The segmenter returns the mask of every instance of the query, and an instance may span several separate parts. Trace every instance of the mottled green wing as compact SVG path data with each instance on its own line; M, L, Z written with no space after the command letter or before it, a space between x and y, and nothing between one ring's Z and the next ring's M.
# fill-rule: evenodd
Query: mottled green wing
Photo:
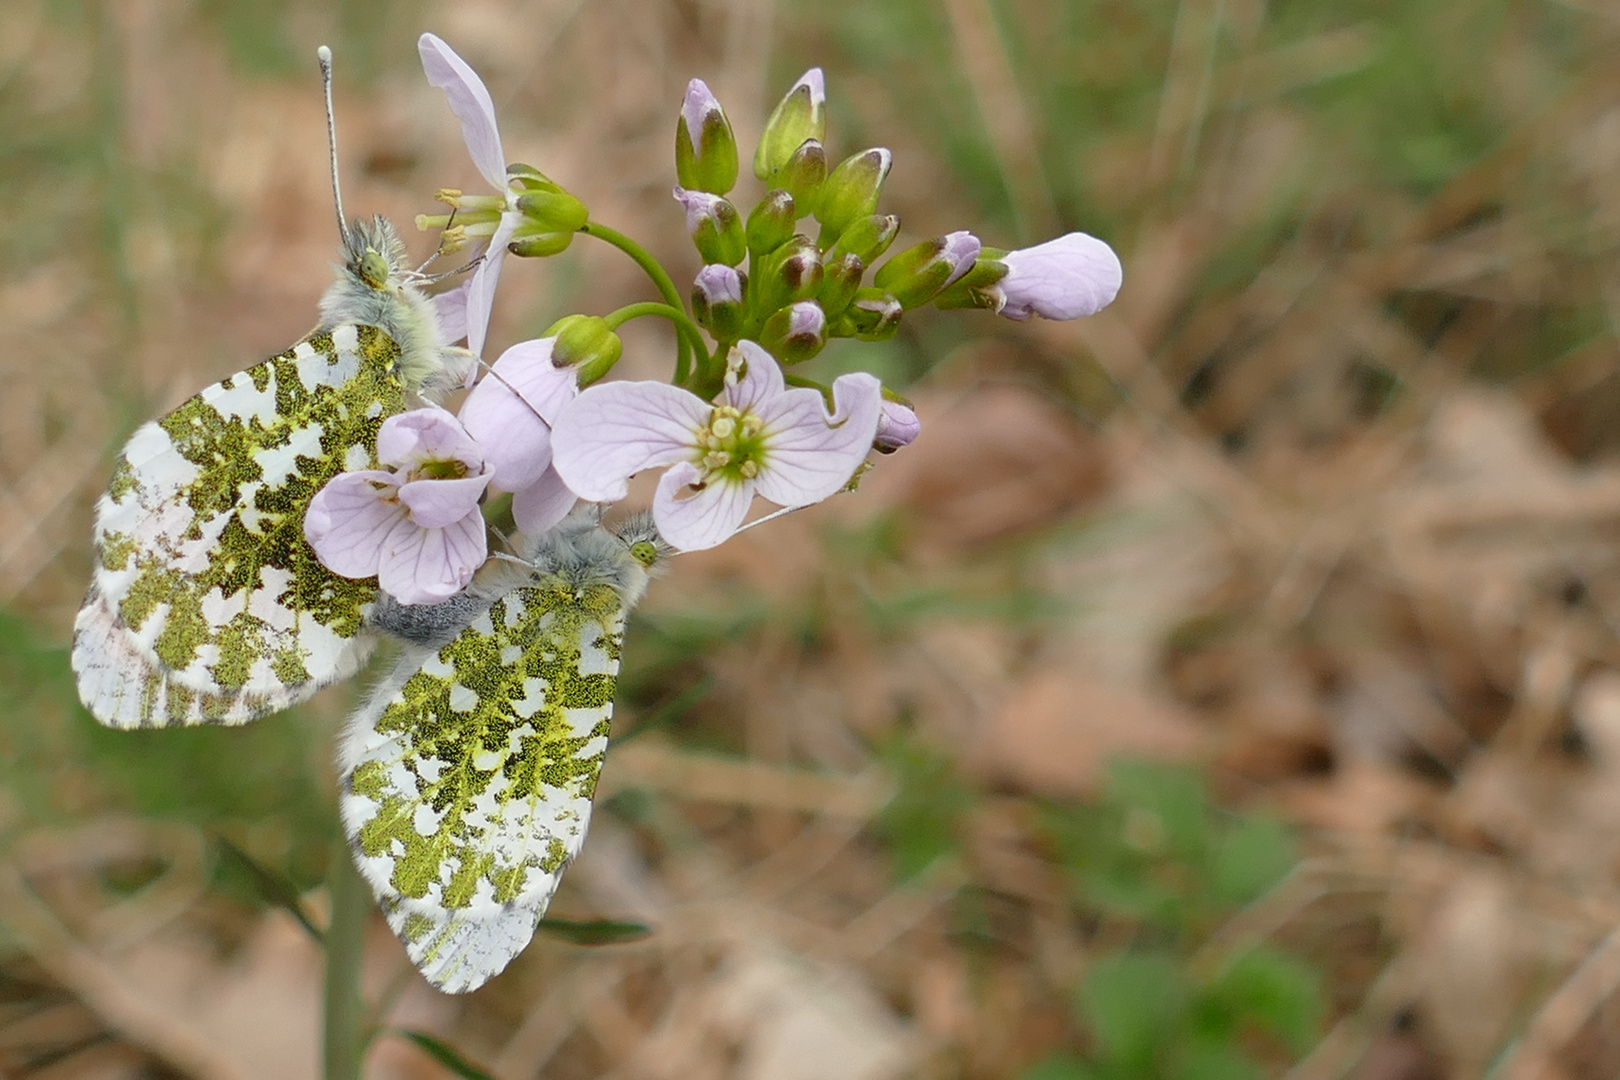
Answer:
M529 584L504 593L440 650L415 650L404 657L349 726L342 743L343 817L357 860L413 961L431 982L450 993L475 989L501 970L526 945L557 887L561 872L582 846L608 735L625 616L620 592L586 567L583 574L536 573Z
M240 723L290 705L358 668L373 640L363 629L363 611L377 596L375 579L355 581L334 575L318 562L303 536L303 516L315 492L340 470L375 467L376 438L383 419L406 407L397 344L377 327L345 323L200 393L166 416L137 430L119 457L110 488L98 504L95 530L96 564L89 593L76 622L72 661L82 700L100 722L120 729L209 722Z

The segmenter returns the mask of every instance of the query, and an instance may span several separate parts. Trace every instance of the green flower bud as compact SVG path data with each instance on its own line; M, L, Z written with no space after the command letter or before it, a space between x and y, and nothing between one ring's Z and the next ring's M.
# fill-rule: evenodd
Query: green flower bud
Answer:
M730 266L715 264L703 267L696 277L691 295L692 308L695 320L719 342L735 341L742 337L745 314L746 276Z
M886 291L875 287L859 289L854 300L832 329L833 336L854 336L863 340L876 341L886 340L893 337L897 330L904 310L898 299Z
M786 191L775 189L768 192L749 214L746 228L747 246L756 258L773 251L794 236L797 215L793 198Z
M753 165L755 176L762 181L770 181L774 174L785 165L796 149L807 139L823 140L825 136L825 89L823 75L820 68L812 68L801 77L778 104L767 121L756 150Z
M859 257L851 253L845 253L832 260L824 260L824 278L818 301L830 321L841 315L853 300L860 286L865 266Z
M796 212L801 217L814 212L827 172L826 155L821 143L815 139L807 139L794 152L787 162L773 177L772 183L792 196Z
M722 197L701 191L693 191L677 186L673 191L675 198L685 207L687 227L695 245L706 263L739 264L747 254L747 240L740 214L730 202Z
M581 200L563 190L551 191L532 191L516 197L516 206L523 213L526 225L531 223L541 231L572 233L584 226L589 218L588 210Z
M569 246L575 234L574 232L560 232L558 233L544 233L515 237L507 246L509 252L520 257L546 257L558 254Z
M980 250L980 241L969 232L959 231L916 245L893 257L878 270L874 277L874 284L891 292L906 309L914 308L930 300L946 286L967 274L972 268Z
M605 319L597 316L569 315L553 324L541 337L556 337L552 352L552 363L558 367L573 366L577 368L579 385L583 387L603 377L619 359L623 349L622 341Z
M1002 304L989 290L1008 274L1008 267L999 258L1007 253L999 249L984 248L969 271L934 297L933 304L937 309L984 308L997 311Z
M873 265L890 246L897 235L900 222L896 215L870 215L852 222L840 234L825 256L829 262L846 253L854 253L868 266Z
M688 86L677 124L675 152L678 182L685 188L721 195L726 194L734 186L738 172L737 146L729 123L717 100L702 80L692 79Z
M851 155L830 172L824 184L816 216L823 226L822 237L824 242L833 240L858 219L872 215L875 211L882 185L892 164L892 155L888 149L874 148Z
M808 360L820 352L827 339L827 320L821 308L813 301L805 300L793 304L775 313L765 322L758 339L759 344L784 364L793 364Z
M764 259L755 276L757 293L753 309L763 317L794 302L811 298L819 294L824 278L824 272L818 249L810 239L801 235L794 237Z

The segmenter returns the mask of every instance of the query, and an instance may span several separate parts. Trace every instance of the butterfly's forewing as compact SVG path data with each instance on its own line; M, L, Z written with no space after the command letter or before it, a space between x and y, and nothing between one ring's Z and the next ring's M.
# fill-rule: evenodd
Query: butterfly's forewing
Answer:
M343 741L343 816L358 862L415 965L437 986L452 993L475 989L497 973L528 943L557 886L561 873L583 844L607 739L623 631L622 595L610 585L539 572L530 584L506 592L441 649L408 653L352 721Z
M303 537L303 516L315 492L340 470L375 467L376 438L383 419L405 408L399 345L379 328L349 323L310 337L287 352L203 390L171 413L136 430L119 458L110 487L97 506L94 569L89 594L76 622L72 660L83 701L99 721L119 729L209 722L240 723L285 707L352 673L372 646L363 628L363 609L377 597L376 582L342 578L323 568Z

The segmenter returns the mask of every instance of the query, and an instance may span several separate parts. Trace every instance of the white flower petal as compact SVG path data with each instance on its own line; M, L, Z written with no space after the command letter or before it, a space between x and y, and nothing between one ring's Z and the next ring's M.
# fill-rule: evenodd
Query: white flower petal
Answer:
M550 422L579 393L575 368L558 368L551 362L555 337L522 342L507 349L469 395L458 414L462 424L483 445L487 462L495 473L493 484L497 490L515 492L534 484L551 464L551 433Z
M321 563L334 573L350 578L364 578L377 574L384 540L398 523L405 520L406 509L392 498L397 480L392 474L378 469L342 473L332 478L311 500L304 517L304 535Z
M765 423L765 456L757 481L757 491L763 497L784 506L804 506L826 498L843 488L872 448L882 408L880 382L868 373L853 373L838 377L832 387L836 411L829 417L821 393L807 389L791 389L763 404L758 414Z
M479 444L463 427L453 414L435 405L392 415L384 421L378 433L377 452L380 462L398 469L412 468L430 460L462 462L470 473L480 474L485 471L483 452Z
M714 547L734 535L746 516L754 494L752 481L728 482L717 477L709 485L685 498L676 498L685 488L700 477L700 471L691 462L681 462L669 469L660 479L653 501L654 520L663 539L681 551L695 551Z
M467 350L481 356L485 342L496 289L508 245L521 218L513 213L505 213L502 217L481 262L473 271L468 286L466 314Z
M770 400L784 391L785 383L781 370L774 358L761 346L751 340L741 340L732 346L732 355L728 357L728 366L736 363L740 356L746 369L733 383L730 374L724 392L727 403L743 411L752 411L758 403Z
M514 519L520 531L535 536L547 531L564 519L578 501L576 494L564 483L555 469L547 469L536 482L514 494L512 509Z
M1073 232L1027 249L1014 250L1002 258L1009 272L988 291L1005 299L998 313L1020 322L1035 314L1052 320L1067 320L1094 314L1113 301L1122 283L1122 266L1116 254L1106 243L1085 233Z
M478 502L491 479L488 474L455 478L415 480L401 485L397 492L400 502L408 508L410 520L419 527L430 529L444 528L469 516L479 514Z
M423 529L405 519L385 539L378 575L381 589L403 604L438 603L451 597L468 583L487 556L485 525L480 515L469 516L445 528Z
M475 166L496 191L504 192L507 186L506 167L492 100L480 77L441 38L425 32L419 39L419 53L429 83L445 92L452 111L461 123L463 136Z
M613 382L589 386L560 412L553 426L553 466L567 485L581 498L597 502L614 502L627 494L627 478L641 470L697 456L697 433L706 426L712 407L694 394L668 384L653 382Z
M471 282L469 277L455 287L432 297L433 304L445 342L454 342L466 338L468 328L468 294Z

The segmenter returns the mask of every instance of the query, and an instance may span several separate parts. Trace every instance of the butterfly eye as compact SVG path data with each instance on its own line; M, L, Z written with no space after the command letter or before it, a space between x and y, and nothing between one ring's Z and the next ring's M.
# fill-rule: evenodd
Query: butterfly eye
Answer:
M643 540L630 545L630 554L634 559L645 567L651 567L658 561L659 555L657 546L653 541Z
M389 266L384 256L372 248L368 248L360 260L357 271L362 280L373 289L380 290L386 286L389 276Z

